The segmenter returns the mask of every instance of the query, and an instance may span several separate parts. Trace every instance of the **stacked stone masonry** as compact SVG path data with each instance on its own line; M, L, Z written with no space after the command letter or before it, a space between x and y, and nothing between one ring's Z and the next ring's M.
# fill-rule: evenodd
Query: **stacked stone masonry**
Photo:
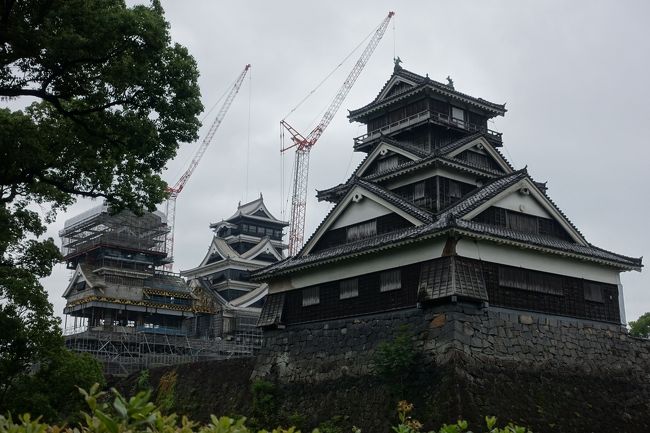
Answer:
M639 375L639 379L650 383L650 341L630 337L622 326L610 324L492 307L480 308L473 304L458 304L422 309L413 308L364 316L289 326L284 329L265 332L265 342L254 372L254 377L271 377L282 383L309 382L315 383L350 376L361 376L372 374L374 352L380 342L392 340L402 328L413 336L414 350L419 353L424 364L442 365L457 354L477 363L514 363L527 370L571 369L586 374L626 371Z

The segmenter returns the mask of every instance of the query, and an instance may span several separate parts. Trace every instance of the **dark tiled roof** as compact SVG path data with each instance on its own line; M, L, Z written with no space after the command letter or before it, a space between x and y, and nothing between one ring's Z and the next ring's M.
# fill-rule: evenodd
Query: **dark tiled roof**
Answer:
M373 193L416 218L424 222L432 222L434 218L431 213L415 205L409 201L404 199L398 195L391 192L371 182L358 178L352 184L356 184Z
M165 274L156 274L155 276L148 278L144 281L144 287L147 288L163 290L168 291L175 291L181 293L191 293L190 289L186 282L179 276L175 275Z
M496 179L476 190L465 197L461 201L450 206L439 213L441 219L450 216L460 217L467 214L512 185L527 177L526 169L522 169L511 174L506 175Z
M630 269L637 269L642 266L641 259L631 258L601 249L589 244L583 245L548 236L520 232L497 226L459 219L501 192L528 176L526 169L523 169L496 179L439 213L436 220L420 226L412 227L323 250L307 255L290 258L254 273L254 277L259 280L294 269L309 267L322 263L327 263L399 245L442 234L449 230L460 230L474 237L502 241L510 241L513 245L551 252L558 252L563 254L621 266ZM379 194L386 199L395 199L394 195L375 184L358 179L355 182L367 185L369 191Z
M570 254L588 257L614 263L625 265L626 267L637 268L643 267L641 258L633 258L608 251L590 244L584 245L579 244L553 237L530 233L521 232L502 227L474 221L469 221L457 219L453 221L457 228L469 231L475 234L484 236L497 238L500 240L509 240L529 246L536 246L565 252Z
M481 98L477 98L458 91L450 86L419 75L401 68L395 70L392 76L384 85L376 98L372 102L361 108L350 111L348 117L352 122L367 112L372 111L382 106L412 95L421 91L427 86L454 99L459 99L470 104L477 106L491 112L495 115L503 115L506 111L505 104L498 104L490 102ZM402 77L417 84L410 90L405 91L380 101L378 98L385 89L394 76Z
M487 135L481 132L476 132L476 133L468 135L460 139L446 145L440 148L435 152L440 155L447 155L455 150L472 141L482 136Z
M422 264L420 274L420 284L418 294L419 301L424 301L440 299L455 296L480 300L488 300L487 291L480 264L472 261L468 261L456 256L451 256L432 260Z
M284 293L277 293L275 294L269 294L266 299L259 318L257 324L258 327L274 326L280 324L282 316L285 296Z

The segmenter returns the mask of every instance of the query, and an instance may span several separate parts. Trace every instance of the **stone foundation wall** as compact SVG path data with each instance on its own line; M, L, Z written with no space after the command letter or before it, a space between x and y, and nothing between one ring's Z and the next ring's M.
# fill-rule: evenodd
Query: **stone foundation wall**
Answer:
M514 363L525 369L567 369L590 373L600 373L625 370L636 373L650 383L650 341L630 337L622 326L492 307L482 308L467 304L455 304L424 309L407 309L353 318L341 319L290 326L284 329L265 332L265 342L254 371L254 377L271 377L282 383L315 382L337 379L344 376L362 376L372 373L374 352L380 342L392 340L403 327L412 335L414 350L420 355L423 365L442 365L451 357L461 353L471 362Z

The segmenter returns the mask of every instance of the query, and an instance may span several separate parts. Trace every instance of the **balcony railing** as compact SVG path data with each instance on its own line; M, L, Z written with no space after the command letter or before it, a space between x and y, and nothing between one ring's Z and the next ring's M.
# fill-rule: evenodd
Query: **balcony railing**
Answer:
M436 123L453 126L460 129L473 132L481 131L487 134L498 142L502 142L502 133L491 130L483 126L452 118L449 114L429 110L425 110L391 123L360 136L354 139L355 145L362 145L381 136L388 135L396 131L427 121L432 121Z

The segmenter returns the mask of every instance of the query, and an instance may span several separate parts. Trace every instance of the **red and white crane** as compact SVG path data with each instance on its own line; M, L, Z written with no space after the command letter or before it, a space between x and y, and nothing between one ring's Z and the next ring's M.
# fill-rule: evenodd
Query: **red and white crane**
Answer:
M166 213L169 230L166 237L165 246L168 262L165 266L165 269L172 270L174 246L174 236L176 205L176 200L184 188L206 151L239 90L251 65L247 64L236 80L226 97L213 122L185 172L181 176L174 186L167 189L169 196L166 202Z
M303 244L305 222L310 150L318 140L331 121L343 102L383 36L394 14L392 10L376 29L371 39L327 109L317 126L305 137L283 119L280 125L287 130L291 136L293 144L283 149L282 152L292 148L296 148L295 156L293 186L289 234L289 256L293 256L299 251Z

